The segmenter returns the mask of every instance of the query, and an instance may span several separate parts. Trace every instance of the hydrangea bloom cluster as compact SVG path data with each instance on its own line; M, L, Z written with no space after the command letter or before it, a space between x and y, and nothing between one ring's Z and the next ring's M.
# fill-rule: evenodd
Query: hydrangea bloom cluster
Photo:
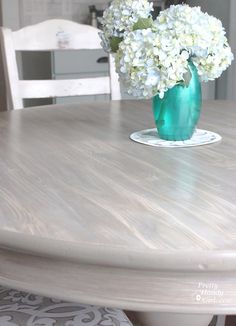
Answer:
M160 97L164 97L164 92L175 85L179 81L184 81L184 75L188 69L188 62L189 54L186 50L181 51L177 39L170 39L166 32L161 33L157 33L150 28L147 29L137 30L128 34L120 45L116 57L116 66L119 73L120 77L128 92L134 96L150 98L158 93Z
M116 68L121 80L129 93L135 96L149 98L158 95L163 98L166 91L177 84L183 84L187 85L188 81L191 76L188 66L190 59L196 67L201 80L204 81L212 80L219 77L222 73L231 63L233 56L225 35L225 31L220 20L201 11L200 7L191 7L187 4L177 5L173 5L169 8L161 12L153 23L151 19L146 25L145 19L149 17L153 6L145 0L114 0L109 8L105 11L103 21L104 30L102 38L103 40L103 47L108 51L110 51L111 40L115 37L120 38L116 50Z
M131 31L134 24L141 18L147 18L151 16L151 12L153 9L153 3L151 3L147 0L113 0L109 7L104 11L103 17L100 21L103 27L103 32L99 33L101 38L103 47L107 52L111 52L111 48L110 44L112 37L123 38L125 34Z
M181 49L187 49L191 57L198 70L198 73L202 81L212 80L219 77L222 73L231 63L233 56L225 35L225 31L220 20L214 17L202 12L200 7L190 7L187 5L175 5L161 12L154 23L157 29L157 33L168 30L170 38L178 40Z

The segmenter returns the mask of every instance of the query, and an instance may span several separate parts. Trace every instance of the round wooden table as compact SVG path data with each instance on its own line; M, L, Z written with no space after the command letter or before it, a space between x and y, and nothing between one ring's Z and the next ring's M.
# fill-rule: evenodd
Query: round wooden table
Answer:
M110 103L90 103L59 105L0 113L0 284L71 301L109 306L138 311L140 319L151 325L154 316L154 326L182 325L207 325L213 314L236 314L236 307L236 103L220 101L204 102L199 127L219 133L224 139L217 144L188 148L156 148L135 143L128 138L133 131L154 127L150 101L115 101Z

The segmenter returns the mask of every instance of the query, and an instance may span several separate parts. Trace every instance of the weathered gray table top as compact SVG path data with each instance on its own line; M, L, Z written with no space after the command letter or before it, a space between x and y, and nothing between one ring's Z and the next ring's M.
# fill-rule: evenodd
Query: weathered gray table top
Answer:
M0 258L7 265L0 264L0 282L49 294L42 284L35 290L33 280L18 279L9 262L26 269L26 261L32 257L37 265L41 259L49 259L39 264L49 267L51 259L55 260L54 269L58 262L85 265L95 264L128 271L134 269L151 273L177 273L199 273L200 277L196 285L196 293L202 276L211 273L236 272L236 102L213 101L204 103L199 127L219 133L224 139L216 144L190 148L166 149L146 146L130 141L129 136L133 131L154 127L150 101L119 101L110 103L92 103L27 109L0 113L0 246ZM146 308L143 297L135 304L126 292L127 303L119 301L119 306L133 308ZM158 309L157 295L152 300L148 295L149 304ZM62 296L73 301L76 297L71 293ZM188 304L186 295L183 301L174 304ZM99 298L94 303L107 303ZM61 296L54 290L50 290L56 296ZM169 300L163 299L162 305ZM202 280L203 284L211 282Z

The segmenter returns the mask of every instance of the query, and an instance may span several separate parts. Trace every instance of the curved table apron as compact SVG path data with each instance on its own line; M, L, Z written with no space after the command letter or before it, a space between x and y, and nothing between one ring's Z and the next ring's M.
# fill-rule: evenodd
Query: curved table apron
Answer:
M1 171L0 198L0 284L72 301L110 306L139 311L151 311L192 314L236 314L236 166L235 133L236 103L215 101L205 103L199 127L217 132L223 137L222 142L197 148L159 149L132 142L128 137L133 131L153 127L152 115L149 101L119 101L110 103L96 103L68 105L59 105L0 113L0 167Z

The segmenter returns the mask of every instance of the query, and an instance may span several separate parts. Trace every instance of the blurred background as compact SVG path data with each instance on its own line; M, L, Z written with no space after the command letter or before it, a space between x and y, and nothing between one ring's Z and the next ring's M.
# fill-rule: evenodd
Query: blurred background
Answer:
M62 18L72 20L78 22L100 27L98 18L102 15L109 2L108 0L0 0L0 25L15 30L51 18ZM83 77L94 75L98 76L108 70L107 57L106 53L101 50L97 51L83 51L79 53L67 53L50 53L46 52L42 53L23 53L18 55L18 66L19 64L22 79L48 79L53 78L57 79ZM221 19L225 28L234 53L236 49L236 21L233 13L236 13L236 0L179 0L156 0L154 3L154 10L153 14L154 18L158 15L159 11L171 5L185 2L192 6L201 6L203 10ZM216 82L210 82L203 85L203 95L204 99L236 99L236 75L235 62ZM26 106L37 105L51 103L62 103L66 101L80 101L101 99L102 100L106 99L106 96L92 97L84 98L65 98L34 100L27 100ZM4 110L6 105L4 77L0 79L0 110ZM0 59L0 71L3 77L3 71L2 62ZM129 98L123 90L122 92L122 98Z

